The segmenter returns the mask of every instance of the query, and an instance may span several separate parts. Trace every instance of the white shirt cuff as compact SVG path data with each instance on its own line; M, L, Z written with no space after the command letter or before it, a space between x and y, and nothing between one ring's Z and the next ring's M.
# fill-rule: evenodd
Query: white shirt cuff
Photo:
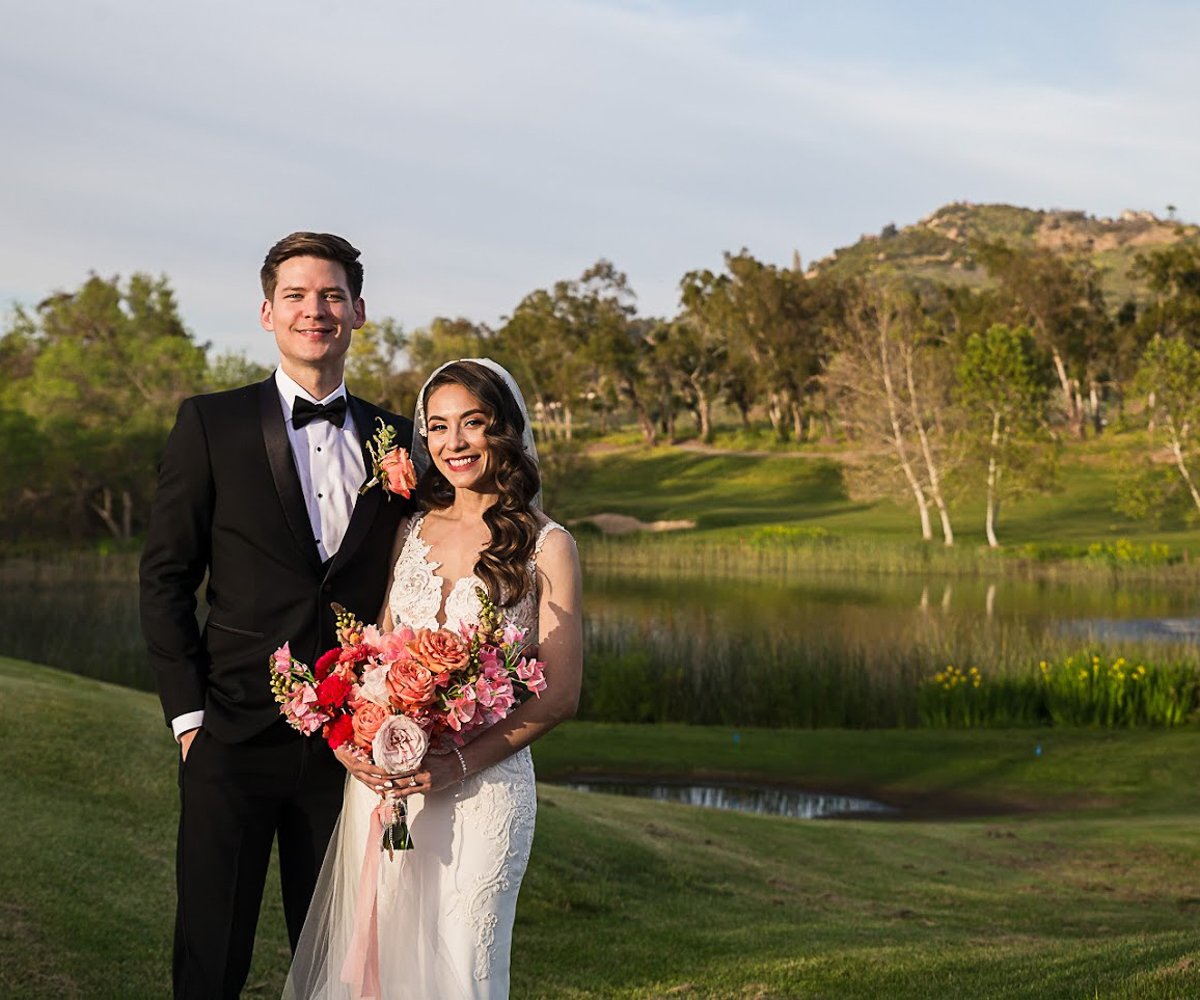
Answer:
M190 730L201 728L204 718L204 711L200 710L180 715L172 720L172 728L176 742L180 742L182 736Z

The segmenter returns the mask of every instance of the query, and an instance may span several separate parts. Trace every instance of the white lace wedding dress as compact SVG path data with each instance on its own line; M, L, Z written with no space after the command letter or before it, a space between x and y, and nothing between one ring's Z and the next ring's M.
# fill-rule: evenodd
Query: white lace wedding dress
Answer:
M379 860L377 928L381 1000L499 1000L508 996L510 948L517 896L531 851L536 807L535 784L530 751L526 748L442 791L408 797L408 822L414 848ZM358 1000L357 993L341 977L353 930L360 873L377 796L359 781L348 778L341 817L332 839L284 993L285 1000ZM456 581L446 598L443 616L439 619L444 583L421 535L422 515L411 522L396 565L389 603L394 624L421 628L456 627L460 621L478 622L480 606L474 589L482 584L474 575ZM536 588L506 612L507 618L536 640L538 633L538 603ZM550 530L566 530L550 521L540 531L528 570L534 577L536 559Z

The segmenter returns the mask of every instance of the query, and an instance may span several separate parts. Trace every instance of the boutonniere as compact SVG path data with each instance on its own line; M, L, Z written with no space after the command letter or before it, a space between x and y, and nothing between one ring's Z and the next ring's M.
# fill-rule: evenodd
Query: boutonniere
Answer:
M378 428L367 446L371 459L373 477L360 488L360 495L379 483L387 494L398 494L408 499L416 485L417 479L416 472L407 450L395 445L396 432L394 427L377 417Z

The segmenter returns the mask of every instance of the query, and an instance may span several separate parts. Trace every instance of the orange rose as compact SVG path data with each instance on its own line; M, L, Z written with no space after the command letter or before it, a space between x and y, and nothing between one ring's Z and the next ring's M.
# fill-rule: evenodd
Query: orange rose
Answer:
M446 629L435 630L421 629L409 644L409 648L415 657L423 663L432 673L439 674L452 672L466 667L469 662L469 650L459 635Z
M392 664L388 671L386 681L390 702L400 710L425 707L433 701L435 692L435 678L431 671L416 659L410 659Z
M380 473L384 480L385 487L389 492L399 494L406 498L411 495L411 491L416 485L417 479L415 469L407 451L401 448L393 448L380 459L378 464Z
M352 718L354 734L354 742L361 747L370 748L376 734L383 723L389 716L387 710L371 702L363 700L356 708Z

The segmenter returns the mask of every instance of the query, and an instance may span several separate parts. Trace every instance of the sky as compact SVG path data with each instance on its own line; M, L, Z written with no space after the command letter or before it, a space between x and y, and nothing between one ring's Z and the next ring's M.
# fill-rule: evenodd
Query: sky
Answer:
M744 248L772 263L811 262L889 223L908 225L950 201L996 202L1112 215L1131 207L1200 220L1199 2L1011 1L1006 4L671 0L287 0L212 0L189 4L149 0L0 0L6 30L0 34L0 308L36 303L55 290L76 288L89 275L166 274L191 332L204 343L269 363L272 340L258 325L258 268L273 241L299 228L343 234L362 250L368 316L395 318L410 330L443 315L498 325L528 292L574 277L602 256L628 275L643 315L671 315L684 272L721 266L723 252Z

